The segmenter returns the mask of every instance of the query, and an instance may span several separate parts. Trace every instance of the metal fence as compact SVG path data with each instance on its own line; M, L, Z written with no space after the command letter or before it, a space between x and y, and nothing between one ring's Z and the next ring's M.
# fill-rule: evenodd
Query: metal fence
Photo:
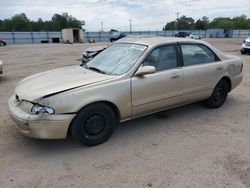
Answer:
M235 38L245 38L250 37L250 30L233 30L233 34L232 37Z
M34 43L43 43L62 42L62 33L60 32L0 32L0 37L2 37L7 43L12 44ZM159 36L172 37L180 31L177 30L171 30L166 31L136 31L129 33L131 32L123 32L124 34L129 35L146 35ZM211 37L220 38L225 36L225 30L221 29L214 29L210 30L188 30L185 32L192 32L200 35L204 38L207 37ZM110 36L110 32L85 32L84 35L84 42L88 41L91 38L98 42L99 41L109 41ZM250 30L231 30L230 35L226 37L241 38L245 38L249 36L250 36ZM222 34L219 35L220 31Z
M34 43L47 43L58 42L62 42L62 33L60 32L0 32L0 36L9 44L13 44ZM124 34L129 35L145 35L160 36L164 36L168 37L175 36L179 31L175 30L177 31L136 31L129 33L131 32L123 32ZM111 32L85 32L84 35L84 40L85 42L89 40L91 38L95 40L96 41L109 41L110 36ZM196 30L192 31L204 37L206 36L206 31L202 30ZM191 31L186 31L189 32Z
M174 37L179 31L177 30L173 30L169 31L143 31L125 32L121 32L128 36L129 35L148 35L157 36ZM96 41L109 41L110 36L110 32L85 32L84 35L84 41L87 41L92 38L93 39ZM189 31L191 30L186 31L182 30L182 31L187 32L192 32L201 35L204 39L206 36L206 30L195 30Z
M9 44L14 44L33 43L47 43L58 42L62 42L62 33L60 32L0 32L0 36Z

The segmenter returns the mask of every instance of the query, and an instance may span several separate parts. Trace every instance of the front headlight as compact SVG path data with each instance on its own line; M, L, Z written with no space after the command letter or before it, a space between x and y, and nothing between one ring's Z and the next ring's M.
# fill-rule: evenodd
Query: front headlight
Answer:
M53 108L49 107L42 106L36 105L34 105L31 110L32 114L36 115L48 113L46 114L54 114L55 112L55 110Z

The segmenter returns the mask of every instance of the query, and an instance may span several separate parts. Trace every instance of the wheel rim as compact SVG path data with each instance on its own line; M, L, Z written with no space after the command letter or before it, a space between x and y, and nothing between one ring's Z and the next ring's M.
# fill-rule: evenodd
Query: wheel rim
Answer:
M213 96L214 99L214 102L219 103L223 102L226 96L226 91L222 88L220 87L216 89L214 94L214 98Z
M85 136L95 136L100 134L104 130L106 122L105 124L105 118L100 114L93 114L89 116L86 120L84 124Z

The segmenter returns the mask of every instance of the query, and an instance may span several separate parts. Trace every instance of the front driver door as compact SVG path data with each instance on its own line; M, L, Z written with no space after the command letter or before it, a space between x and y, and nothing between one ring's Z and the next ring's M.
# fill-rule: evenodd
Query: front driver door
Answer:
M133 117L138 116L149 113L161 110L177 105L181 103L181 98L183 87L183 77L182 70L179 66L179 63L177 53L177 48L175 44L171 44L155 48L149 55L146 59L141 66L149 65L156 67L156 73L142 76L133 76L131 80L132 92L132 107Z

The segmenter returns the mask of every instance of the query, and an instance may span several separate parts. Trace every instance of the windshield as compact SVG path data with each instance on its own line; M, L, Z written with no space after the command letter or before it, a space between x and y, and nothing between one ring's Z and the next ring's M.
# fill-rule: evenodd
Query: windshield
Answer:
M143 54L147 47L143 45L134 44L116 43L118 44L114 44L99 54L94 58L86 64L86 68L88 68L101 73L112 75L121 75L127 72L135 63L142 54Z

